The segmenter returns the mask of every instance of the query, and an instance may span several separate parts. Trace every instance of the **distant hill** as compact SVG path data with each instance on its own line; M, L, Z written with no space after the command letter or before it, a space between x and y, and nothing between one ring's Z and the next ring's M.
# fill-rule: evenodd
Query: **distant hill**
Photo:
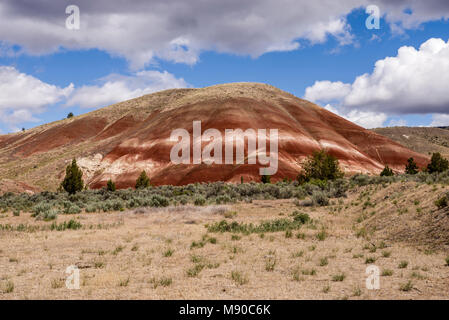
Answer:
M436 128L428 127L390 127L388 128L377 128L372 131L385 136L405 146L410 149L420 153L428 155L434 152L439 152L446 157L449 158L449 127L440 127Z
M21 132L7 135L0 135L0 178L23 182L43 190L55 190L64 176L65 168L72 158L76 158L84 173L83 178L90 188L101 188L110 179L116 182L118 188L134 187L136 179L142 171L146 171L154 185L172 184L177 185L199 182L219 181L238 182L243 177L245 182L260 181L259 168L264 166L245 163L237 164L195 164L189 163L175 164L170 161L170 154L175 142L169 140L172 130L183 128L192 136L193 121L201 121L201 130L216 129L222 134L228 129L279 129L279 167L272 181L288 178L294 179L300 170L302 161L315 151L324 148L339 159L342 169L349 173L361 172L379 174L386 163L396 171L402 171L408 157L413 156L421 166L429 161L427 156L416 153L391 140L348 121L310 102L298 98L277 88L265 84L251 83L232 83L197 89L177 89L163 91L113 105L79 116L47 124ZM206 147L206 140L201 145Z

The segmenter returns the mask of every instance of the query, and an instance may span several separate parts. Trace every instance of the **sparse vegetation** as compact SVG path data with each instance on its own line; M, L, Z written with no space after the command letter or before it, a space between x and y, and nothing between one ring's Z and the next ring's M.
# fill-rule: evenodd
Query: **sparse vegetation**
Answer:
M137 189L141 189L148 188L150 185L150 180L147 175L145 171L142 171L140 175L136 181L135 188Z
M231 274L231 279L238 285L243 285L248 283L249 281L248 277L241 272L239 271L232 271Z
M414 175L418 173L418 169L419 169L417 164L412 157L407 160L407 163L405 167L405 173L407 174Z
M399 289L401 290L399 291L403 291L406 292L411 291L414 287L413 283L410 280L406 283L401 285Z
M243 234L260 233L275 232L299 229L303 224L304 219L309 220L302 216L299 218L291 220L284 218L266 221L261 222L257 225L249 224L239 223L235 221L229 223L225 220L220 221L211 225L207 226L209 232L220 232L245 233Z
M435 173L440 173L448 170L449 168L449 161L443 157L440 153L433 153L431 158L431 162L427 165L427 170L430 174Z
M340 169L338 160L335 156L331 155L325 150L321 150L315 152L307 159L303 165L303 172L300 173L297 178L298 182L302 184L310 181L314 179L324 181L331 180L335 180L343 177L343 173Z
M385 269L383 270L381 275L384 276L392 276L393 274L393 270L389 269Z
M116 186L114 182L110 179L109 181L108 179L107 186L107 190L111 192L117 191L116 190Z
M380 174L381 177L385 177L394 176L394 173L392 169L387 165L386 165L382 172Z
M448 206L449 198L448 194L446 194L436 200L435 203L435 205L439 208L437 209L442 209Z
M66 175L64 179L61 184L61 187L67 192L71 195L83 190L84 186L84 184L82 178L83 173L82 172L80 168L79 168L75 159L73 159L71 165L67 166L66 171Z
M344 280L346 276L344 275L346 274L341 273L333 275L332 280L332 281L336 282L340 282Z

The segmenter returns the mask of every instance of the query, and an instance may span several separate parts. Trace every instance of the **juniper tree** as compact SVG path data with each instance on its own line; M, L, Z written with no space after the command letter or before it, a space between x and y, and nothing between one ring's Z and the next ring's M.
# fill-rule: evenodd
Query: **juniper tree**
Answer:
M303 171L298 175L297 179L300 183L304 183L310 181L311 179L326 180L334 180L343 177L344 173L340 169L338 160L335 156L331 155L325 150L315 151L311 156L309 156L303 165Z
M412 157L407 160L407 164L405 168L405 173L408 174L413 175L418 173L418 167L416 163L413 158L414 157Z
M387 164L381 173L380 176L394 176L394 173L392 169L390 168L389 167Z
M135 188L137 189L148 188L150 185L150 180L147 175L145 171L142 171L140 175L136 181L136 183Z
M84 184L82 178L83 173L82 172L80 168L79 168L75 159L73 159L71 164L67 166L66 171L66 175L64 179L61 184L62 188L67 192L70 194L74 194L79 191L83 191Z
M429 163L427 167L427 171L430 173L439 172L443 172L449 169L449 161L443 157L442 157L440 153L433 153L431 158L431 162Z
M116 186L114 182L110 179L109 179L107 183L107 190L110 191L116 191Z

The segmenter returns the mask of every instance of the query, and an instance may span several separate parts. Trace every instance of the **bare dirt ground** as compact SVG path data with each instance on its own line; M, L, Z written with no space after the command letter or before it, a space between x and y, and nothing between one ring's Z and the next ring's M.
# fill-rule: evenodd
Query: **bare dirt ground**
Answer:
M432 201L449 187L399 183L385 187L366 186L352 191L341 201L336 200L328 207L298 207L293 200L256 201L226 206L153 208L113 213L100 213L58 216L57 223L74 218L83 225L83 229L59 231L14 231L6 230L0 231L0 299L449 299L449 267L444 263L449 251L446 241L436 241L434 245L422 240L426 217L440 215ZM295 210L308 213L314 222L293 231L291 236L285 232L258 234L207 233L205 225L224 220L258 224L260 221L288 217ZM36 221L27 214L17 216L7 213L0 215L0 225L46 226L53 222ZM68 290L65 285L65 269L74 264L80 269L80 290ZM366 289L366 267L376 265L381 273L379 290Z

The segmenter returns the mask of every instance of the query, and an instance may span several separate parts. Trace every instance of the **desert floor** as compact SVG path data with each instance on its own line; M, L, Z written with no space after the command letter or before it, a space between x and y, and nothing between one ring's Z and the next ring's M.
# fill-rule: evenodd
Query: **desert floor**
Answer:
M369 186L350 191L347 198L336 200L328 207L298 207L293 200L261 200L224 206L149 208L122 212L69 215L58 215L57 223L76 218L84 227L78 230L46 231L0 231L0 299L449 299L449 268L444 261L448 255L447 246L433 248L418 242L397 240L392 232L405 224L412 226L417 217L434 214L433 200L443 188L436 190L434 186L397 183L386 188ZM287 218L295 210L308 213L314 222L292 232L291 236L285 232L257 234L208 233L205 225L224 220L258 224L264 220ZM53 222L36 221L26 213L17 216L7 213L0 215L0 225L48 225ZM377 291L366 288L366 267L376 265L380 271L380 287ZM67 289L65 283L67 276L66 267L76 265L80 271L80 289ZM374 224L384 227L374 232L365 232ZM384 226L386 218L391 222ZM403 192L404 188L414 193Z

